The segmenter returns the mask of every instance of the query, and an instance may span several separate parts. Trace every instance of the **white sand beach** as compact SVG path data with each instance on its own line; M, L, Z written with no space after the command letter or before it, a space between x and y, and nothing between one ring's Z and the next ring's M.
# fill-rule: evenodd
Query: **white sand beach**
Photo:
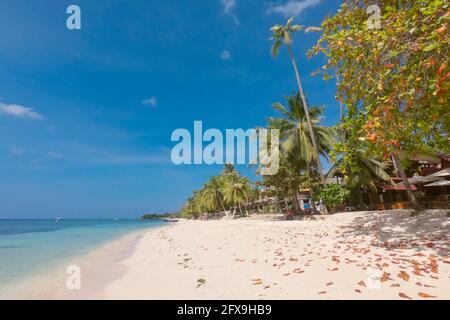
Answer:
M450 299L450 273L449 240L450 221L445 210L432 211L412 217L405 209L386 212L367 212L345 213L293 221L280 221L278 217L263 215L235 220L195 221L182 220L164 227L127 236L93 252L80 263L83 271L82 289L73 291L65 289L62 274L56 291L55 282L33 298L68 299L316 299Z

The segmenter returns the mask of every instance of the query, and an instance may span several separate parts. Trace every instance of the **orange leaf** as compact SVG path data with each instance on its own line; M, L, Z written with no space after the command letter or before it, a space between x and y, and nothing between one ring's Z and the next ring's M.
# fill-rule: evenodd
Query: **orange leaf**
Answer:
M429 294L421 292L419 292L418 295L423 298L436 298L436 296L433 296Z
M328 292L326 291L321 291L317 294L323 295L321 294L325 294Z
M366 285L364 281L360 281L359 283L358 281L358 285L365 287L366 287Z
M400 292L399 295L401 298L407 299L411 300L413 298L411 298L405 294Z
M405 281L409 281L409 277L410 278L408 274L404 271L400 271L400 272L397 276Z

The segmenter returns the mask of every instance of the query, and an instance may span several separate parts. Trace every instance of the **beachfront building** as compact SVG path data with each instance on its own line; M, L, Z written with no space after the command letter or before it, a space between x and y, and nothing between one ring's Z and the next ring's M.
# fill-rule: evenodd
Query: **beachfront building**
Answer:
M420 155L410 159L411 164L407 170L408 180L412 190L423 205L428 208L445 208L450 207L450 155L440 154L435 156L425 155ZM376 183L377 191L369 191L363 194L363 201L372 209L380 210L409 208L410 204L407 195L405 186L402 182L400 177L394 175L395 169L394 168L392 178L393 184L380 181Z

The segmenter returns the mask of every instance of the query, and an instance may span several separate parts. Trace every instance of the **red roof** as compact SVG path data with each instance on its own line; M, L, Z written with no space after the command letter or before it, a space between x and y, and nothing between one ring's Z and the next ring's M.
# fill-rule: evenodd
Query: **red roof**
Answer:
M377 183L378 186L382 189L388 191L406 191L406 188L404 184L402 183L392 185L381 183ZM414 185L410 185L412 191L416 191L418 190L416 186Z

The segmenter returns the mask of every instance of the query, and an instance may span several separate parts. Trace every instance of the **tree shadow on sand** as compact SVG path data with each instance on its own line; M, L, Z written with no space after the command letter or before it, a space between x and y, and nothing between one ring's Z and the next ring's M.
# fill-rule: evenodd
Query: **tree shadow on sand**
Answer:
M369 212L354 219L349 225L342 227L339 237L348 239L353 237L364 236L370 236L374 238L372 245L389 250L397 250L408 249L418 251L418 252L433 249L439 256L448 256L450 251L450 218L447 217L448 210L429 210L415 215L412 210L389 210L381 212Z

